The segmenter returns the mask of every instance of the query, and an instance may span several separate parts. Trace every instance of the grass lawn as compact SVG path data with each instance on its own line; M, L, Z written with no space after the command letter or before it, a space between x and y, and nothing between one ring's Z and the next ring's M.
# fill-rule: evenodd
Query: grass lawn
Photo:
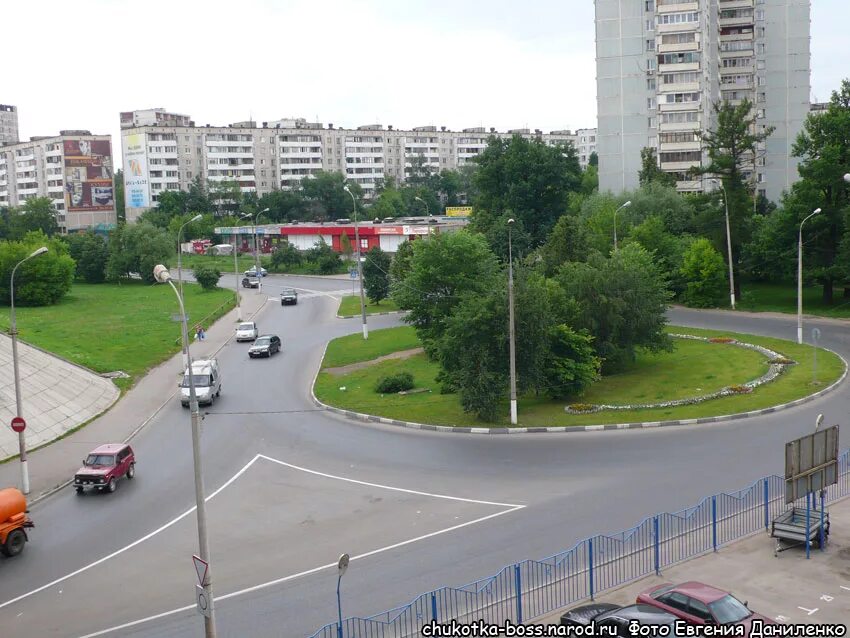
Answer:
M742 298L737 304L738 308L745 311L770 312L779 312L797 314L797 293L796 284L792 282L787 284L755 283L744 283L742 287ZM803 313L813 315L837 318L845 318L850 317L850 299L843 298L843 287L834 287L834 304L825 304L822 299L822 286L812 286L803 288Z
M360 316L361 312L360 305L360 299L359 294L342 297L339 309L337 314L341 316ZM380 304L375 304L366 297L366 314L372 314L399 310L395 303L391 299L386 299L380 302Z
M140 282L92 285L76 282L69 293L56 305L41 307L15 307L20 339L101 373L122 370L131 375L131 379L115 379L116 384L123 390L130 387L139 376L180 350L180 323L171 320L172 315L179 315L179 305L171 287L166 285L150 285ZM191 327L196 323L208 326L236 305L233 292L221 289L205 293L198 285L184 284L184 294ZM9 312L0 313L0 329L9 330Z
M569 402L624 404L632 401L649 402L707 394L722 387L751 380L764 372L767 362L756 352L728 345L676 340L676 351L666 354L642 353L631 370L606 378L595 385L582 397L569 401L551 401L544 397L522 396L519 402L519 426L561 426L685 419L730 414L768 407L803 397L827 386L842 375L844 365L837 356L821 350L818 355L818 385L813 384L812 373L813 354L811 346L776 339L687 328L670 328L676 332L705 336L731 336L743 341L766 346L797 361L778 379L757 389L751 394L721 398L694 405L659 409L611 410L582 415L568 415L563 408ZM415 422L465 426L508 425L507 418L495 424L487 424L462 411L457 395L441 395L435 378L440 368L421 354L404 360L390 360L341 376L320 372L316 385L316 395L323 402L346 409ZM371 332L369 342L380 337L370 348L351 353L339 338L329 345L328 356L348 355L344 363L368 360L397 351L415 347L415 335L411 327L391 328L396 333L388 340L382 330ZM401 396L376 394L374 388L377 378L403 371L412 373L418 387L430 388L431 392ZM325 361L324 367L344 365ZM508 405L505 400L503 413L508 414Z
M370 331L368 340L364 340L360 332L332 340L329 344L323 362L323 368L339 367L354 363L371 360L394 352L416 348L421 346L412 327L404 326L393 328Z

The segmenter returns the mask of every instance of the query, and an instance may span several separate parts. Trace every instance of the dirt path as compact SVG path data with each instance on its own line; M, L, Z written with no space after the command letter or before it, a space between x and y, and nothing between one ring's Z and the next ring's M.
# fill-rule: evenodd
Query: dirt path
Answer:
M372 360L351 364L344 366L323 369L322 372L326 372L338 376L344 375L376 364L386 360L399 359L405 359L424 352L422 347L400 351L385 355Z

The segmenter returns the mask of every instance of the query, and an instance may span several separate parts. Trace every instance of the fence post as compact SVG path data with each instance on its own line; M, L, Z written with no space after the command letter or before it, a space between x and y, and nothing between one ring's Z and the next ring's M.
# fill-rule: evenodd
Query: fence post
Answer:
M656 515L653 520L654 540L654 566L656 575L660 575L660 550L659 517Z
M717 552L717 511L716 494L712 498L712 528L713 548L714 552Z
M432 619L435 623L438 621L437 606L436 594L432 590L431 595L431 603Z
M517 624L522 625L522 609L521 586L521 573L519 564L514 564L515 577L516 599Z
M769 482L767 478L763 479L764 503L764 520L765 530L769 530Z
M590 596L591 600L594 600L594 594L593 555L593 544L592 539L588 539L588 553L589 575L589 584Z

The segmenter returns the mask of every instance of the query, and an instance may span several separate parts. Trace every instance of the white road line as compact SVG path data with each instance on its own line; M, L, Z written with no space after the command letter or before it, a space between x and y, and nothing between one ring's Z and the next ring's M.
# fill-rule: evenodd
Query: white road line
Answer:
M323 477L366 486L436 498L460 501L479 504L521 509L525 507L524 505L486 501L431 493L367 482L359 480L324 473L294 465L259 453L257 456L271 462L304 472Z
M112 558L121 554L147 540L175 524L196 510L196 506L194 506L157 529L124 547L88 565L22 595L0 604L0 609L20 601L99 565ZM261 455L257 455L224 484L204 499L208 501L214 497L231 484L256 462Z

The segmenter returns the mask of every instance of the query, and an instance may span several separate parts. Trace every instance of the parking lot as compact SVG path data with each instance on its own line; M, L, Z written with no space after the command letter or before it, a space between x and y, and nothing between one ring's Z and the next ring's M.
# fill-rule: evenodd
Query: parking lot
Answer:
M830 540L823 552L813 546L810 560L806 559L804 547L788 549L774 556L775 541L765 532L724 547L717 552L684 562L666 569L660 577L652 576L597 596L596 601L626 605L634 602L639 592L654 585L671 582L700 581L731 592L743 601L748 601L751 609L783 623L800 624L836 624L850 628L850 518L850 498L828 507L831 519ZM557 624L563 610L528 622Z

